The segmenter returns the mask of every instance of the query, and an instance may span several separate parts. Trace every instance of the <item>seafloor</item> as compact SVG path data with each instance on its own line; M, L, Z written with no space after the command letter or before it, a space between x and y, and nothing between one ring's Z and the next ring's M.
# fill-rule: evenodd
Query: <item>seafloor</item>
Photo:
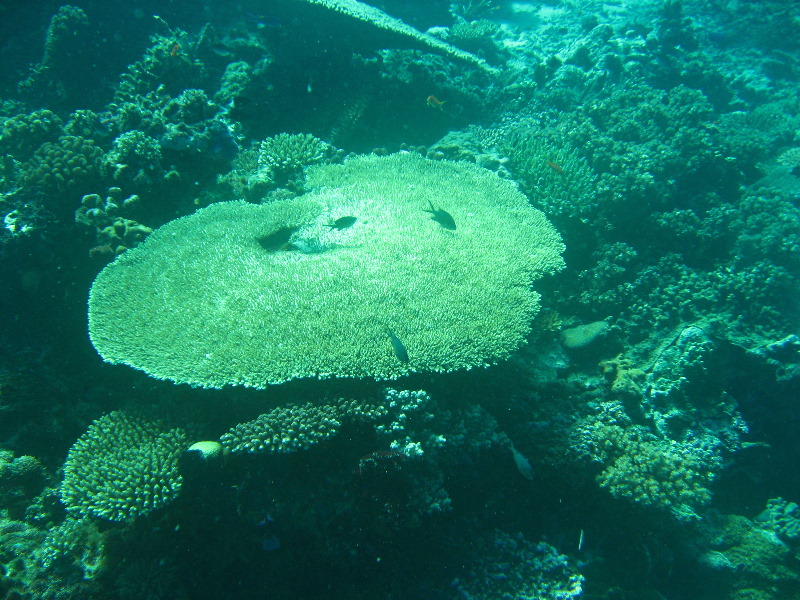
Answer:
M0 593L2 599L83 599L648 600L800 600L800 146L800 5L793 1L377 0L372 7L353 0L3 2L0 17Z

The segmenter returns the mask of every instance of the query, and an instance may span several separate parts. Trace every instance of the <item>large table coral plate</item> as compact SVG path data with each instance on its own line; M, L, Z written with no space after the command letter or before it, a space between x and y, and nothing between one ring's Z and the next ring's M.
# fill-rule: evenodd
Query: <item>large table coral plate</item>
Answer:
M523 344L540 301L532 285L537 278L561 268L563 246L557 232L513 184L473 164L430 161L416 154L402 153L386 157L366 156L352 158L339 165L318 165L308 172L309 193L297 198L259 205L236 201L215 204L160 227L141 246L125 252L98 275L89 297L89 330L92 343L106 362L128 364L154 377L206 388L239 385L260 388L297 378L345 377L391 379L413 372L444 372L496 363Z

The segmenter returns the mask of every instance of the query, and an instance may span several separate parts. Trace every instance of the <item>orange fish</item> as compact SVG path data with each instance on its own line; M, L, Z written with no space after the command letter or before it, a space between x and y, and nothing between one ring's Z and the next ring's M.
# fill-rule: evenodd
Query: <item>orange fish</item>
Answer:
M426 100L426 104L430 107L439 108L437 109L443 110L443 104L447 101L441 101L433 95L429 95Z
M554 162L548 160L545 164L558 174L560 175L564 175L564 171L562 167L558 164Z
M175 57L178 53L180 49L180 45L176 43L172 48L170 52L170 56Z

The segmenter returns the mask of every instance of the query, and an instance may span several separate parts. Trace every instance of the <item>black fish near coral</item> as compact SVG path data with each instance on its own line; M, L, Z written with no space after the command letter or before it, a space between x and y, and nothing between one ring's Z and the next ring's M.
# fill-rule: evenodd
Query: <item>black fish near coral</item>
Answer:
M397 358L403 363L408 363L409 359L407 351L405 347L398 337L387 326L386 331L389 338L394 352Z
M434 208L433 204L429 200L430 210L422 209L423 211L431 214L434 221L438 223L444 228L452 231L456 230L456 224L454 219L451 214L444 210Z
M353 216L345 216L337 219L331 224L326 224L326 226L337 230L341 230L346 229L352 226L357 221L357 217Z

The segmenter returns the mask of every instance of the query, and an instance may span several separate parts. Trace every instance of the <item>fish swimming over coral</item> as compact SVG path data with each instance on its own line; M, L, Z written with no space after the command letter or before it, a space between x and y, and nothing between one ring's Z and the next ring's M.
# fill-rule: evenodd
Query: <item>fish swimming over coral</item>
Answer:
M430 210L422 209L423 211L431 214L434 221L438 223L444 228L450 230L456 230L456 224L454 219L451 214L441 208L439 209L434 208L433 204L429 200Z
M407 351L405 347L399 338L394 334L392 330L387 327L386 332L389 338L394 352L397 358L403 363L408 363L409 359Z
M443 106L446 101L442 101L437 98L433 95L429 95L426 100L426 103L429 107L436 108L443 111Z
M333 229L340 230L346 229L352 226L357 221L357 217L353 216L344 216L338 218L330 224L324 225Z

